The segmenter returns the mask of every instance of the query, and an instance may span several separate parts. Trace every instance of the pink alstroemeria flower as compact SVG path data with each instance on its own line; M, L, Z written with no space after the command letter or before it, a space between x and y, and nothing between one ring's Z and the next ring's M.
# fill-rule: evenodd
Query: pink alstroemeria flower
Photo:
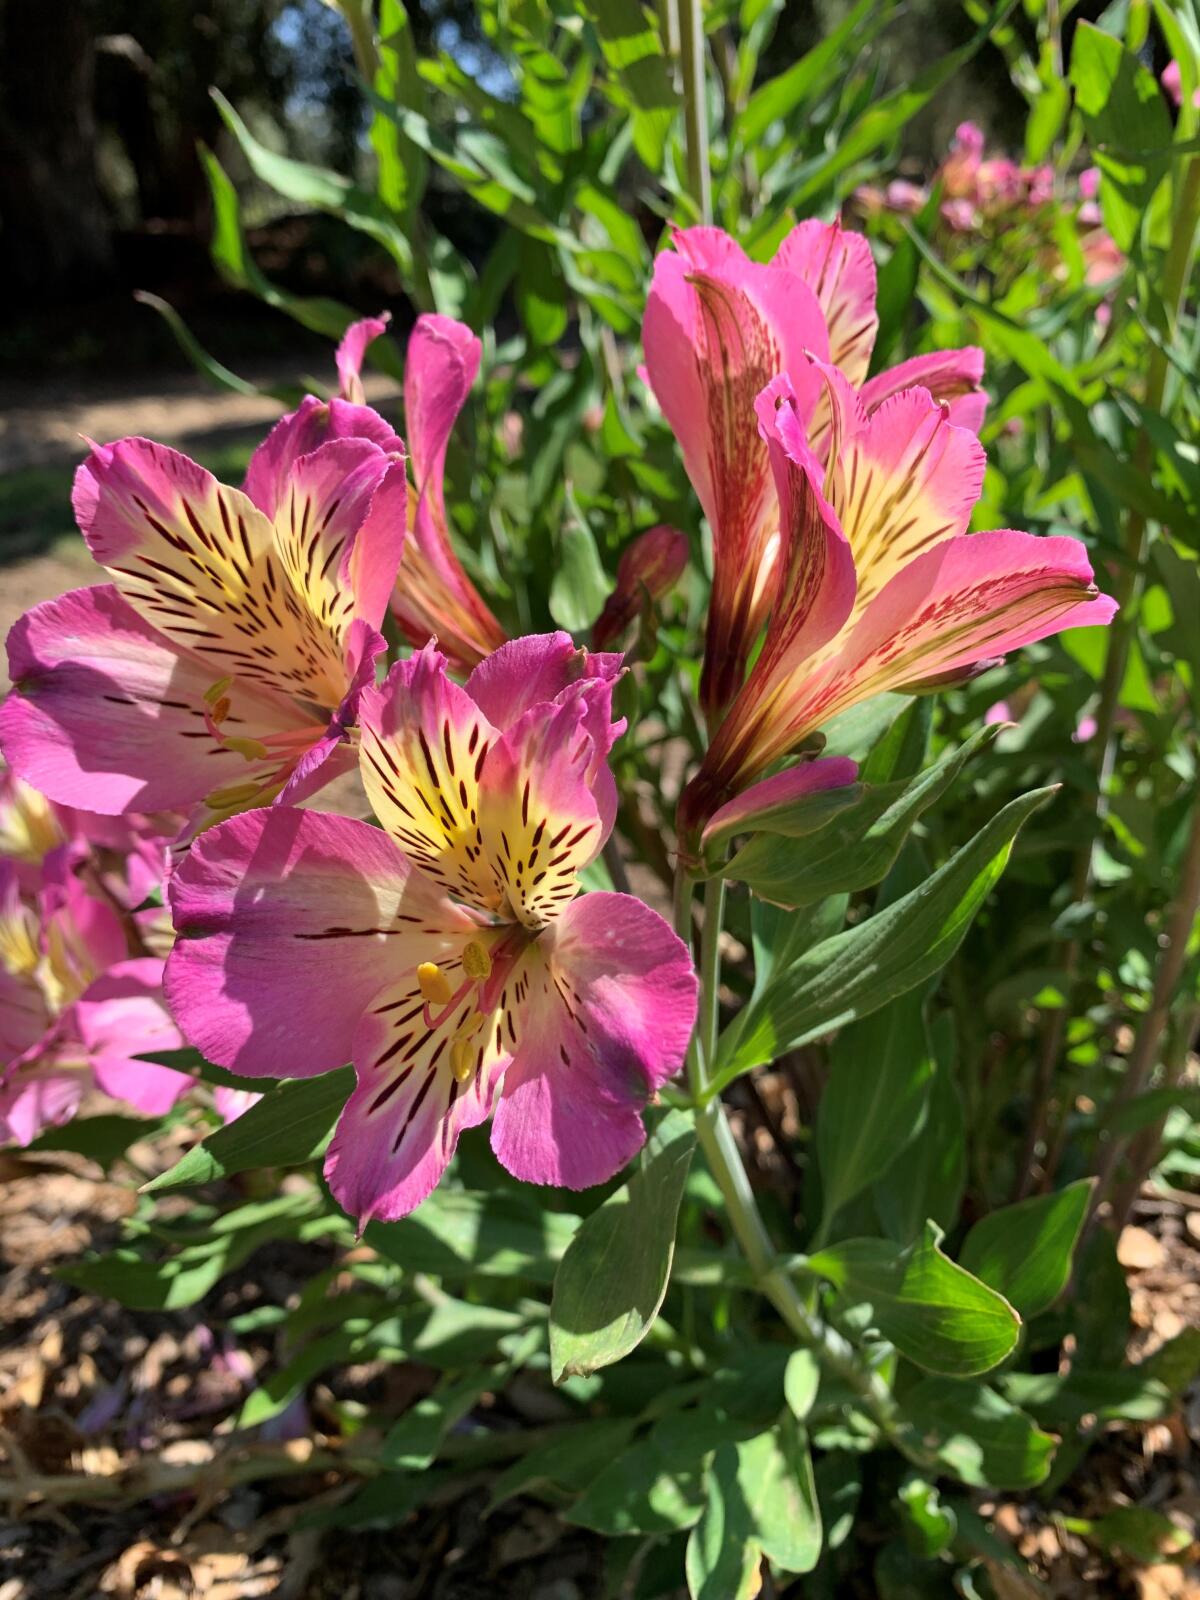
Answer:
M643 327L647 378L683 453L685 466L713 533L713 581L700 694L708 715L720 714L741 687L747 661L771 605L780 554L779 508L766 447L754 417L754 399L777 373L796 369L809 356L829 360L843 371L869 412L902 388L919 382L953 406L957 423L977 428L983 417L982 351L970 349L925 355L866 380L877 329L875 268L866 236L810 220L790 231L769 266L752 263L734 240L717 228L677 230L674 249L657 256ZM828 444L828 407L816 392L805 425L817 455L823 460Z
M466 401L479 368L482 344L469 327L443 315L425 314L418 318L409 340L405 360L405 425L413 471L409 511L409 533L392 602L392 611L409 642L420 647L434 638L457 670L468 671L505 642L507 636L465 572L452 546L444 496L445 461L451 430Z
M924 387L909 388L870 413L837 369L810 360L769 386L756 405L783 512L784 547L778 592L759 657L680 803L680 830L693 842L703 823L840 710L884 691L913 690L969 675L1007 652L1067 628L1107 623L1116 603L1098 594L1082 541L1003 530L967 534L968 519L981 490L986 456L973 431L956 426ZM810 450L803 423L818 384L831 400L833 443L825 465ZM801 767L791 769L796 784L808 783ZM768 780L778 789L788 774Z
M136 1059L140 1054L182 1048L182 1040L165 1009L161 990L163 962L150 957L131 957L127 926L113 905L91 895L62 855L50 858L45 880L37 893L29 893L13 859L0 859L0 1141L27 1145L45 1128L71 1119L87 1090L93 1086L151 1116L162 1115L191 1084L189 1075Z
M310 811L258 810L203 834L171 881L171 898L179 939L166 968L168 1001L185 1035L211 1059L245 1075L312 1076L354 1061L358 1082L335 1131L324 1169L339 1203L360 1220L401 1217L429 1194L453 1153L460 1131L492 1117L491 1145L509 1172L526 1181L582 1188L612 1177L644 1143L641 1106L680 1066L695 1018L696 983L687 949L658 914L631 896L597 891L578 897L578 872L597 856L612 827L617 797L606 755L624 724L611 721L611 696L620 658L576 650L566 633L514 640L484 662L460 689L432 646L394 667L382 688L365 693L361 708L363 778L382 828Z
M57 802L109 814L205 806L216 815L275 799L290 803L312 792L355 761L346 737L384 641L379 634L402 550L407 496L403 445L383 420L361 405L310 398L272 431L251 462L244 491L227 487L184 455L141 438L96 447L75 476L74 505L83 538L115 583L74 591L26 613L9 635L10 673L16 689L0 711L0 743L12 768ZM339 356L345 382L356 369L364 338L351 331Z

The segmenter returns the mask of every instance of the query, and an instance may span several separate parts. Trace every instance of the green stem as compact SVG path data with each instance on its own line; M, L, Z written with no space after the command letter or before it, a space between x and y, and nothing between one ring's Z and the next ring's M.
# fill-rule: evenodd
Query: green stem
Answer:
M748 1176L719 1095L708 1097L708 1071L715 1057L718 1015L719 945L724 894L723 881L715 880L705 887L706 916L701 938L701 990L698 1021L688 1059L689 1078L693 1092L697 1138L724 1199L729 1222L761 1292L769 1299L799 1343L813 1352L822 1365L851 1389L884 1438L909 1459L926 1468L932 1460L912 1428L902 1420L891 1391L883 1379L865 1363L850 1342L810 1311L781 1263L757 1205ZM676 878L675 927L686 940L691 930L692 880L681 869Z
M1148 525L1144 513L1132 507L1125 528L1125 563L1117 575L1115 595L1120 608L1108 631L1093 747L1100 752L1096 787L1089 806L1097 825L1103 820L1118 747L1116 715L1136 624L1138 586L1146 556ZM1200 217L1200 158L1192 157L1184 166L1173 210L1171 242L1164 261L1162 298L1168 316L1164 346L1172 345L1188 286ZM1060 949L1065 981L1062 1006L1050 1014L1043 1032L1036 1073L1031 1118L1016 1198L1029 1191L1035 1150L1045 1131L1054 1072L1060 1052L1081 955L1081 945L1076 938ZM1154 347L1150 355L1144 401L1148 412L1161 412L1171 368L1164 348ZM1082 902L1092 880L1099 829L1095 827L1076 857L1070 885L1071 904ZM1142 477L1150 477L1155 445L1147 428L1141 428L1134 447L1133 464ZM1046 1180L1053 1176L1047 1159Z
M705 75L706 50L703 0L679 0L679 21L688 187L701 223L710 224L712 220L711 179L709 160L707 102Z

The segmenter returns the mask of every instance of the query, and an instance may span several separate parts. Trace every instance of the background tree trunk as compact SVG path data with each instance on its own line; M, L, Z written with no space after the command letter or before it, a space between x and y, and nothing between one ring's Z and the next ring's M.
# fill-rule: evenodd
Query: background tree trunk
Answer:
M98 186L95 155L96 129L93 106L94 48L84 0L0 0L0 271L8 286L26 296L52 298L67 288L88 293L112 277L114 266L111 227Z

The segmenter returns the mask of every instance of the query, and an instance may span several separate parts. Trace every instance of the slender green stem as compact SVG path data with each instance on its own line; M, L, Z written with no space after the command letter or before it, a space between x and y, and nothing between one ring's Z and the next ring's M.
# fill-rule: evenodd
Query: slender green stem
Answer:
M706 49L703 0L679 0L679 18L688 184L690 194L702 223L710 224L712 220L711 181L708 141L708 114L705 75Z
M1103 820L1118 749L1116 715L1136 625L1138 588L1146 555L1148 525L1144 512L1131 507L1125 530L1125 563L1118 574L1115 595L1120 608L1106 636L1106 653L1092 746L1100 752L1096 789L1090 799L1090 808L1097 825ZM1033 1159L1046 1128L1051 1090L1081 956L1081 946L1076 938L1060 948L1064 974L1062 1005L1049 1015L1043 1031L1035 1075L1033 1105L1016 1195L1018 1199L1031 1188ZM1194 156L1186 161L1178 183L1173 211L1171 241L1164 261L1162 295L1168 318L1165 345L1172 344L1188 286L1200 220L1200 158ZM1164 348L1154 347L1148 363L1145 402L1149 413L1161 412L1171 368ZM1099 828L1095 827L1075 858L1070 888L1072 904L1084 900L1093 875ZM1149 430L1142 428L1134 445L1133 464L1141 476L1149 478L1155 450ZM1053 1180L1052 1163L1047 1158L1045 1179ZM1051 1140L1052 1151L1061 1141Z
M1186 961L1189 943L1200 906L1200 794L1194 798L1189 833L1176 896L1165 920L1152 989L1151 1005L1141 1018L1119 1090L1112 1101L1112 1110L1120 1108L1142 1091L1158 1061L1161 1042ZM1115 1135L1100 1150L1095 1169L1098 1179L1093 1200L1093 1211L1102 1202L1127 1141Z
M723 878L717 877L706 883L704 898L704 917L701 935L700 972L702 1007L698 1025L699 1042L706 1073L710 1075L715 1067L719 1034L720 944L724 914L725 886Z
M761 1292L770 1300L800 1344L813 1351L822 1365L850 1388L883 1436L912 1461L927 1467L932 1460L912 1428L902 1420L888 1385L861 1357L850 1342L809 1310L778 1256L757 1205L748 1176L719 1095L707 1097L708 1071L715 1057L718 1019L719 948L724 892L723 883L718 880L706 886L706 915L701 937L701 991L698 1022L687 1062L694 1101L697 1138L724 1199L729 1222ZM691 932L692 881L681 868L676 879L675 926L685 939Z

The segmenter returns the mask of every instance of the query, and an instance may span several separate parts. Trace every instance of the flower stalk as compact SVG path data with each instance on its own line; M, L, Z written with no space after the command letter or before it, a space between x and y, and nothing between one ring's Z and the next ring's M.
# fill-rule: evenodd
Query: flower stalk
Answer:
M759 1209L720 1095L709 1091L709 1079L715 1060L719 1023L719 948L724 900L724 881L718 878L707 883L699 962L701 986L696 1027L688 1054L688 1071L698 1141L724 1199L730 1224L762 1294L769 1299L799 1343L813 1353L824 1368L851 1389L884 1438L912 1462L927 1468L932 1460L913 1430L901 1417L890 1388L843 1335L809 1310L775 1249ZM691 935L693 880L681 869L676 878L675 928L685 942Z

